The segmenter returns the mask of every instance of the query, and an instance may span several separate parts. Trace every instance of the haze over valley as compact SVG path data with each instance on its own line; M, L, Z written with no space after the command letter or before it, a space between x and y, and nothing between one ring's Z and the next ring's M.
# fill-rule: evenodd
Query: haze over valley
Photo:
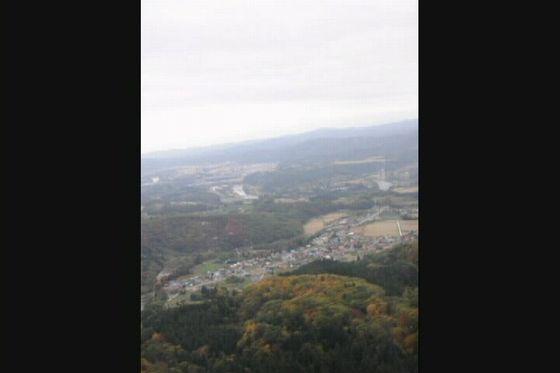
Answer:
M143 370L147 372L164 371L275 371L279 372L330 371L365 371L416 372L418 216L418 120L408 120L379 126L334 129L327 128L296 135L201 148L143 154L141 184L142 258ZM369 339L377 339L375 353ZM203 330L197 323L210 325Z

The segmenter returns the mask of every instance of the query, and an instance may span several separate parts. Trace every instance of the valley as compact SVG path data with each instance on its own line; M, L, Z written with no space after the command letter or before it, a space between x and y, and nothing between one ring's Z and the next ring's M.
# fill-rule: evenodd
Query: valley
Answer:
M413 371L403 366L414 366L416 329L418 213L417 121L364 128L325 131L268 140L180 152L160 153L144 158L141 191L141 218L143 371L152 372L173 367L182 371L242 371L256 362L250 354L264 354L259 366L248 371L262 371L274 352L280 354L283 371L302 371L300 367L319 364L290 357L291 348L302 351L313 346L361 371L371 364L347 352L333 350L334 345L363 332L370 338L381 338L383 346L398 352L393 371ZM205 330L187 321L178 325L176 320L186 318L212 319ZM316 323L328 317L341 317L332 330ZM368 331L342 332L361 322ZM280 302L286 313L279 315L269 310ZM273 334L261 340L264 329ZM326 287L316 282L325 280Z

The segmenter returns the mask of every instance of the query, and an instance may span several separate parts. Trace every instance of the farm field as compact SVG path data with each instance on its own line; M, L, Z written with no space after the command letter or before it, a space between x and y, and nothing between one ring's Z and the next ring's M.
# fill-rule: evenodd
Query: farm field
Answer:
M415 220L399 220L399 221L403 234L411 231L414 230L418 232L419 226L418 220L417 219Z
M315 234L323 229L329 224L334 221L342 218L347 216L347 214L339 212L334 212L336 213L331 213L314 218L308 221L304 226L304 233L309 236Z
M385 221L380 221L365 225L360 227L355 230L356 233L366 236L370 237L391 236L399 236L399 233L397 225L397 220L387 220ZM418 231L418 220L399 220L399 225L400 223L402 233L404 234L413 230Z
M380 221L365 225L360 227L355 230L355 232L364 236L372 237L389 236L398 236L399 234L397 225L395 220L387 220L385 221Z
M414 193L418 192L418 187L416 186L412 187L404 187L394 188L393 190L394 192L403 194L408 193Z
M380 162L385 162L385 157L383 156L374 156L365 159L357 160L347 160L343 161L339 160L332 162L336 165L340 165L359 164L369 163Z
M193 276L194 275L206 275L208 271L212 272L217 270L223 267L222 263L218 263L214 260L210 260L202 263L194 267L192 271L193 275L191 275L185 276L188 278Z

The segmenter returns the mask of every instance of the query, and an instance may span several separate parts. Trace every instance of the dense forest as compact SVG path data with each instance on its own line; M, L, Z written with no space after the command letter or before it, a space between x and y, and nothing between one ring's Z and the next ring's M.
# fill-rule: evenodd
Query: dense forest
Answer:
M287 167L271 172L260 172L249 175L244 180L245 183L258 186L268 193L303 191L313 187L327 186L336 180L340 180L351 177L358 177L379 172L380 169L384 167L384 163L378 162L365 163L342 165L331 165L319 167Z
M353 262L340 262L332 260L319 260L302 266L290 273L292 275L327 273L361 278L373 284L377 284L383 287L388 295L401 295L408 288L416 288L418 285L418 241L411 243L403 244L397 246L391 250L368 255Z
M163 372L417 372L418 295L417 284L418 244L402 244L388 251L365 257L353 263L325 261L311 263L286 276L272 277L253 284L240 293L230 292L222 288L202 288L200 302L167 309L157 302L150 303L142 314L142 371L146 373Z

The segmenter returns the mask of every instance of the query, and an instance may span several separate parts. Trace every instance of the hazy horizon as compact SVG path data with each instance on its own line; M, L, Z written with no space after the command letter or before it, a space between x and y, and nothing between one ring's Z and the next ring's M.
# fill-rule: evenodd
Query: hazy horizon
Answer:
M262 139L305 132L327 127L355 127L388 123L418 117L417 90L417 0L380 0L367 2L352 0L293 0L255 2L243 0L219 1L142 0L142 154L158 151L189 148Z
M239 144L246 142L257 141L262 141L289 136L296 136L323 129L343 129L362 128L387 125L395 124L407 121L420 120L416 117L407 117L397 120L385 121L378 123L357 124L351 125L345 125L319 126L309 129L293 132L279 134L275 135L250 138L244 138L242 137L237 140L221 142L217 142L206 144L188 146L170 147L161 149L142 151L141 154L144 155L153 154L162 152L184 150L190 150L216 146Z

